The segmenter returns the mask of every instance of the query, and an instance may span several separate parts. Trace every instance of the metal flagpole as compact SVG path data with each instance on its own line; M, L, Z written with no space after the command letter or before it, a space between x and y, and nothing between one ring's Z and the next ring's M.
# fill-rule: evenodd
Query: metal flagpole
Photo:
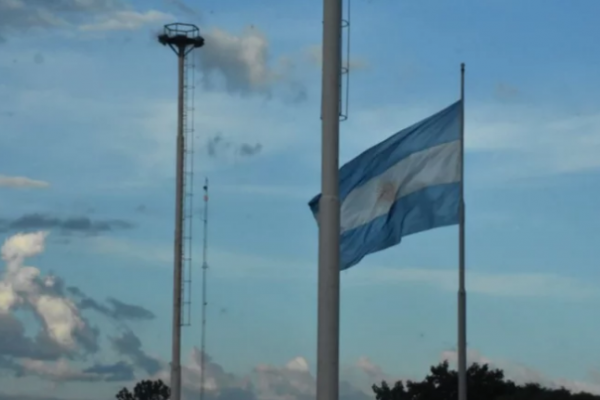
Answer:
M322 172L321 195L319 207L318 308L317 369L316 400L339 400L339 319L340 297L340 212L338 171L339 167L339 135L341 60L342 0L323 0L323 36L322 55L323 59L322 82Z
M458 400L467 400L467 363L466 318L466 300L465 277L465 212L464 189L464 97L465 75L465 64L461 63L461 102L460 125L461 155L460 153L461 165L460 195L459 214L459 279L458 302Z

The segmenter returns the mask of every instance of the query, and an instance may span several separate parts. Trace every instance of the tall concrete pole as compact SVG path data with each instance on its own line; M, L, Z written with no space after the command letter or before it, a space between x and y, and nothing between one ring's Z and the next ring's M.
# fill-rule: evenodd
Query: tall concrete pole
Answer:
M339 400L339 321L340 299L340 212L339 189L339 139L341 56L342 0L324 0L323 16L324 22L323 26L322 113L322 183L319 210L319 249L318 282L318 324L316 400Z
M176 148L176 205L175 220L174 253L173 308L173 328L171 375L171 398L174 400L181 400L181 346L182 280L183 237L184 177L184 152L185 148L184 137L184 91L185 53L183 48L178 53L178 114Z

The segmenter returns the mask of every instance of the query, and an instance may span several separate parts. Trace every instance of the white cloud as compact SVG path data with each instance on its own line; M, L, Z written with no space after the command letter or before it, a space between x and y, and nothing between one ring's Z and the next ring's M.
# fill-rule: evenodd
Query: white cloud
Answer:
M30 234L17 234L8 238L3 245L1 249L2 259L8 263L8 270L11 271L16 270L24 259L38 255L44 251L45 241L48 234L42 231Z
M199 70L202 72L202 78L206 88L212 88L222 83L228 92L245 95L254 94L272 95L276 89L291 91L292 98L300 99L305 90L304 86L294 78L294 65L289 56L281 56L275 60L271 59L270 43L266 35L258 28L251 25L238 34L215 28L202 34L206 40L205 46L196 53ZM283 85L284 89L277 86Z
M395 376L388 372L384 371L382 367L374 362L369 357L361 356L353 364L342 368L341 375L354 386L363 391L364 393L371 394L372 390L371 388L373 384L378 384L383 381L390 383L406 379L405 377Z
M22 0L5 0L0 3L0 33L3 37L26 33L34 29L45 31L60 29L71 29L79 26L80 30L87 31L112 30L134 30L148 24L159 22L172 17L157 10L137 11L127 6L127 2L123 2L116 0L62 0L58 6L48 1Z
M264 91L273 83L277 75L270 67L268 63L268 51L269 45L266 36L256 28L247 28L239 35L235 35L220 29L215 28L206 34L206 45L198 55L200 69L207 75L217 71L223 74L227 83L227 89L234 91Z
M23 188L46 188L50 186L48 182L37 180L32 179L25 177L0 175L0 187Z
M83 321L74 303L69 299L55 293L51 294L44 293L45 289L51 289L53 281L40 279L40 270L35 267L23 265L25 259L38 255L44 251L47 232L36 232L27 234L16 234L5 241L1 249L2 258L6 264L6 267L3 278L0 282L0 311L9 312L20 304L26 303L32 307L42 322L50 339L68 351L75 350L76 342L76 335L85 331L87 327Z
M282 366L260 364L244 375L236 375L228 372L208 355L206 355L205 388L208 395L221 396L234 390L242 398L264 400L282 400L313 399L315 395L316 380L307 360L301 356L295 357ZM187 365L182 366L182 383L186 399L197 398L199 390L201 367L201 352L194 347L191 352ZM342 376L342 382L347 389L340 394L343 399L345 394L359 394L358 398L368 399L367 393L370 393L370 387L366 387L366 392L360 393L360 389L345 381L345 376ZM165 369L158 373L153 377L168 382L169 371ZM362 373L358 368L355 372Z
M116 11L111 14L97 18L96 22L81 25L79 29L83 31L102 31L137 30L146 25L159 23L174 20L174 16L155 10L151 10L144 12L139 12L131 10L127 10L125 11Z

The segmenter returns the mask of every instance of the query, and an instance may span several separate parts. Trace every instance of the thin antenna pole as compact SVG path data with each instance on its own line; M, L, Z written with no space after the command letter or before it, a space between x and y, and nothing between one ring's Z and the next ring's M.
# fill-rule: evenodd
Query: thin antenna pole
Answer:
M319 248L318 271L318 312L317 365L316 400L339 400L339 332L340 292L340 224L339 177L339 142L340 106L342 4L342 0L324 0L323 46L322 97L322 160L321 195L319 207Z
M184 198L183 194L184 184L184 151L185 147L184 140L183 124L184 112L184 83L185 61L185 52L181 48L178 54L178 113L176 150L176 201L174 252L174 270L173 291L174 295L173 304L173 329L171 375L171 380L172 400L181 400L181 367L180 363L181 355L181 329L182 277L183 237L183 207Z
M203 241L203 253L202 276L202 312L201 335L201 360L200 383L200 400L204 400L205 390L205 376L206 342L206 323L207 299L207 273L208 265L207 261L208 239L208 203L209 199L208 192L208 178L206 178L204 188L204 211L203 224L204 228Z
M464 189L464 97L465 75L465 64L461 63L461 103L460 126L461 148L460 152L461 166L460 194L459 215L459 279L458 302L458 400L467 400L467 359L466 322L466 299L465 276L465 212Z

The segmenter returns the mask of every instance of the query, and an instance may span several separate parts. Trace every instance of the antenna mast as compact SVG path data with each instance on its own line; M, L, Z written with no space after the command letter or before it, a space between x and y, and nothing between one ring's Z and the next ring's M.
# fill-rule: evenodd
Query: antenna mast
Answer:
M188 324L182 311L182 306L188 306L188 316L191 299L189 295L190 290L184 290L184 285L191 282L191 217L192 210L191 203L192 193L191 188L193 164L193 157L189 157L192 148L187 143L190 131L193 127L193 123L188 123L189 114L193 115L193 102L191 110L187 104L189 100L189 61L187 56L195 49L204 46L204 39L200 34L198 27L192 24L174 23L165 26L163 33L158 36L158 41L162 44L171 48L178 57L178 117L176 143L176 176L174 257L172 347L171 380L172 400L181 400L181 327ZM188 268L187 277L183 278L186 266ZM188 220L186 236L186 217Z
M342 18L340 32L342 39L342 51L345 50L345 54L342 59L340 86L340 102L339 115L340 121L346 121L349 116L349 97L350 69L351 68L350 61L350 28L351 6L351 0L346 0L346 16ZM343 44L345 44L345 49L343 48Z
M209 199L208 192L208 178L206 178L204 188L204 205L203 228L203 252L202 275L202 307L201 340L201 359L200 382L200 400L204 400L205 388L205 370L206 348L206 325L207 297L207 275L208 265L207 261L208 239L208 203Z

